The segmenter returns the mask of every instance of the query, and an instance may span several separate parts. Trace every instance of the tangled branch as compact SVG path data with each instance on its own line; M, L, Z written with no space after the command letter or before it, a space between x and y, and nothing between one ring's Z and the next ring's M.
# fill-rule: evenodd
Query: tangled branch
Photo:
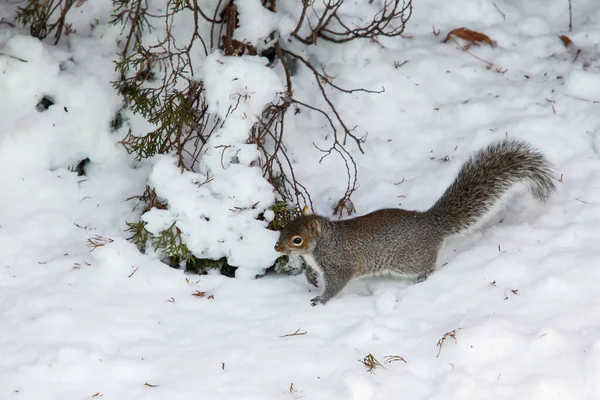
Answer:
M323 10L315 10L314 1L304 0L300 18L291 36L308 45L316 44L318 38L335 43L345 43L359 38L374 39L381 36L391 37L401 35L404 31L406 23L412 14L412 0L383 0L383 4L379 10L375 12L372 18L367 24L359 26L346 20L349 18L340 10L344 4L344 0L325 0ZM310 33L302 35L300 32L306 24ZM313 17L311 22L310 13ZM373 0L368 3L372 4Z

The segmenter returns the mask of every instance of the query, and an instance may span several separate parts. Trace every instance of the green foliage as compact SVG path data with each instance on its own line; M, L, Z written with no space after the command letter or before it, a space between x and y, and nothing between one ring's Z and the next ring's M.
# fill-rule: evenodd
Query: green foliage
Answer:
M150 242L155 251L160 251L168 257L174 264L178 264L183 261L188 262L193 256L191 252L184 243L181 235L181 231L174 222L170 227L160 232L157 236L153 235L150 236Z
M185 269L187 273L200 274L205 274L207 270L212 269L219 270L221 274L229 277L233 277L237 268L229 265L224 257L218 260L200 259L193 257L186 263Z
M141 134L130 131L122 142L128 152L135 154L138 160L144 159L155 155L173 152L179 157L179 164L181 168L192 169L196 157L186 157L197 150L186 148L189 143L206 143L203 134L206 123L207 107L204 101L204 88L203 83L193 79L191 66L190 49L194 39L198 35L197 31L193 34L190 43L178 44L170 31L176 14L185 10L189 5L185 0L167 0L166 14L158 16L147 14L147 0L114 0L115 7L111 23L122 26L127 38L121 57L115 61L115 68L121 77L112 84L121 94L127 107L134 113L142 115L147 121L156 126L155 130ZM150 18L160 19L160 23L167 27L163 37L158 39L157 44L149 45L143 44L142 33L151 30Z
M124 123L124 119L121 111L120 110L110 122L110 127L112 132L118 131L122 127Z
M42 40L54 32L55 36L55 40L54 45L58 43L63 33L68 35L73 31L70 24L66 23L66 15L74 4L78 8L87 0L27 0L25 5L16 9L15 21L29 27L31 35Z
M136 245L140 251L144 252L148 246L167 257L169 265L177 266L184 262L186 272L197 274L205 274L208 269L219 269L223 275L233 277L235 272L236 268L227 264L226 258L222 258L218 260L202 259L195 257L183 242L180 229L173 224L168 228L155 235L146 228L147 223L141 220L134 223L128 221L126 232L133 234L128 239Z
M280 230L288 223L299 216L301 214L297 208L291 208L287 202L283 201L276 201L271 208L275 215L273 220L269 223L269 228L273 230Z
M137 246L140 251L144 251L148 242L148 240L151 234L146 228L146 222L141 220L137 222L126 222L127 227L124 232L129 232L133 235L127 239L132 242Z
M225 257L218 260L202 259L195 257L183 242L181 230L174 223L168 228L156 235L147 230L145 220L134 223L127 223L126 231L132 234L128 239L137 245L140 251L144 251L150 245L154 250L163 254L168 258L171 265L178 265L184 261L186 272L197 274L203 274L209 269L218 269L224 275L233 277L237 268L228 264ZM294 218L298 217L299 213L298 208L290 208L284 201L278 201L271 208L275 213L275 217L270 224L271 229L279 230ZM305 270L306 266L303 260L300 267L292 265L288 256L283 256L278 258L272 267L276 272L295 275ZM155 192L149 188L145 192L141 199L154 207L166 208L166 204L157 199Z
M276 201L271 208L274 213L274 217L269 225L269 229L276 230L280 230L288 223L300 215L298 208L291 208L287 202L283 201ZM301 272L304 267L298 268L290 264L289 256L283 255L277 259L272 267L277 273L283 273L295 275Z
M196 9L189 9L190 3L184 0L168 0L164 15L152 15L147 12L147 0L114 0L114 11L111 23L123 27L122 33L127 37L121 56L114 63L120 78L113 82L113 86L123 97L125 107L135 114L139 114L156 127L153 131L141 133L130 130L121 143L140 160L159 154L171 153L177 155L179 167L193 171L201 146L206 142L207 136L204 132L209 120L204 97L204 85L192 77L190 50L194 39L198 37L197 27L188 43L177 43L171 32L174 16L182 11L198 13ZM165 255L172 265L185 264L187 272L202 274L208 269L219 269L225 274L232 274L236 269L228 265L225 259L216 260L200 259L194 256L184 243L182 233L175 224L156 235L152 235L141 223L128 224L134 242L149 246ZM163 37L157 38L156 44L144 44L143 33L151 30L151 19L158 19L161 25L167 27ZM168 205L157 199L155 192L149 188L139 199L146 204L143 213L155 207L163 209ZM113 125L118 126L117 119Z
M276 261L273 267L276 272L279 273L290 273L293 269L294 268L290 268L289 261L289 256L284 255L284 256L279 257Z
M293 275L297 275L304 272L309 267L301 257L296 257L297 263L292 265L290 256L284 255L279 257L271 268L276 272L282 274Z
M181 231L174 223L168 228L155 235L146 228L147 223L143 220L135 223L128 222L126 232L132 233L132 236L128 239L137 245L142 252L150 245L154 250L163 254L167 257L174 266L183 261L188 262L194 258L192 254L183 241L181 235Z

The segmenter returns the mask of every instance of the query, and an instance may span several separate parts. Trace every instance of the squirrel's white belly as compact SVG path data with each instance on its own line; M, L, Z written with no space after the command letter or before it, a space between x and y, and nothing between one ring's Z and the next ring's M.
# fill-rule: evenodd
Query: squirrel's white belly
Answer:
M316 271L320 274L322 275L323 271L313 256L309 254L302 255L302 256L307 265L312 269Z

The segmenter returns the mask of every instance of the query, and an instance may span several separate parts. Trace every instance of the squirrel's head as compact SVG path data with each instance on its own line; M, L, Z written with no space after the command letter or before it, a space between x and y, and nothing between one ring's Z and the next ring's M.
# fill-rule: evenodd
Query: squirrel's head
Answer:
M280 232L280 236L274 248L278 252L288 255L297 255L310 254L314 249L316 242L315 240L321 232L322 228L322 217L311 214L306 205L302 211L301 216L287 224Z

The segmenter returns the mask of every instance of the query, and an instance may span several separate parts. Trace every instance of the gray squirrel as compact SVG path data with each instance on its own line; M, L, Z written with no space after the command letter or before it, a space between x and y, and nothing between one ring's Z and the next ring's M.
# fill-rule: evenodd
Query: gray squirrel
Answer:
M463 164L455 180L433 206L426 211L412 211L400 209L381 209L365 215L346 220L332 221L322 216L310 214L305 206L301 216L287 224L281 231L274 250L284 254L302 256L310 268L323 274L325 287L323 294L311 300L312 305L324 304L339 293L352 279L367 275L391 274L422 281L434 271L438 253L445 239L473 228L496 206L506 193L518 183L527 183L535 199L545 202L555 189L552 179L552 165L541 152L532 148L529 143L517 140L507 139L493 143L475 154ZM308 281L316 286L316 275L309 268L307 275Z

